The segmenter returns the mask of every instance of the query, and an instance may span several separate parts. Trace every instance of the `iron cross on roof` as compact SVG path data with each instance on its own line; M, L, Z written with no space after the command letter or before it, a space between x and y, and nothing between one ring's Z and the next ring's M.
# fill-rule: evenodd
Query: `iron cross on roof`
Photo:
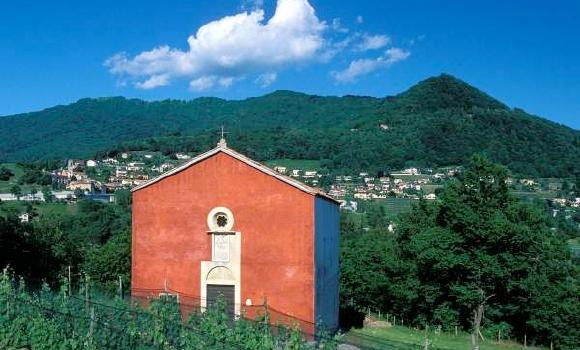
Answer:
M227 145L225 137L225 134L231 133L229 132L225 132L223 124L221 127L221 135L220 139L218 143L218 147L226 147Z

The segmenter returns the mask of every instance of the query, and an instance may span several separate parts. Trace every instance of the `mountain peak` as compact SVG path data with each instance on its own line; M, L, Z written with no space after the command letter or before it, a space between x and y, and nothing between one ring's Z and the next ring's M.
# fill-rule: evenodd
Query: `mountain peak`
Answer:
M449 74L444 73L437 76L426 79L418 83L402 94L398 95L398 99L404 101L422 109L429 110L433 110L451 108L458 108L467 109L475 107L497 109L506 109L509 107L478 89L459 79Z
M263 96L264 97L289 97L304 96L308 96L307 94L290 90L276 90L272 92Z

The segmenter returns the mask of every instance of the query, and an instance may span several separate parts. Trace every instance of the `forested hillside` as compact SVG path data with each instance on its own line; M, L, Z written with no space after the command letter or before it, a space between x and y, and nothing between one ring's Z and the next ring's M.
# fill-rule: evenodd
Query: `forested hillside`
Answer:
M168 153L179 151L201 151L213 146L217 137L217 130L222 123L230 132L229 143L241 151L260 160L284 158L319 159L329 170L337 172L355 170L384 171L409 165L438 166L463 163L475 152L487 154L491 159L508 166L516 173L535 176L571 176L579 171L577 161L580 157L580 132L529 114L519 109L512 109L475 88L449 75L441 75L421 82L397 96L382 98L348 96L340 97L313 96L289 91L279 91L260 97L236 101L228 101L216 98L200 98L188 101L169 100L153 102L118 97L80 100L70 105L50 108L43 111L0 118L0 161L28 160L94 156L97 152L136 149L162 150Z

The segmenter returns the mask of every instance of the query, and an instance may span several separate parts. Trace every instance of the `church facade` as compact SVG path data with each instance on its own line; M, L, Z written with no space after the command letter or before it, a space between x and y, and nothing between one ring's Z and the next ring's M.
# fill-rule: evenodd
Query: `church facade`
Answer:
M312 331L316 322L334 330L338 325L339 249L339 206L337 202L319 190L287 177L233 150L222 139L217 147L192 159L183 165L133 189L132 256L132 296L140 298L152 298L167 294L174 295L180 302L194 304L197 300L202 311L220 295L224 296L231 314L245 314L250 317L258 305L267 306L274 322L297 322L307 330Z

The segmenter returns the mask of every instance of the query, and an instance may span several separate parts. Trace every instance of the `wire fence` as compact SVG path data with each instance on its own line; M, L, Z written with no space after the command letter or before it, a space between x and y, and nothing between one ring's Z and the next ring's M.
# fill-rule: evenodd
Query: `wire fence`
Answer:
M0 292L0 349L5 345L17 345L16 348L34 348L30 342L41 338L46 342L45 347L51 348L48 339L58 339L62 342L66 340L84 344L81 348L143 349L254 349L253 344L271 344L271 348L280 348L291 342L306 344L308 340L304 338L298 330L279 325L271 325L265 314L263 320L243 318L232 320L225 312L224 304L210 307L203 313L191 313L184 320L183 307L199 307L199 304L181 304L169 299L148 300L148 304L145 308L139 304L118 298L114 300L98 300L81 297L83 293L75 294L62 293L55 295L45 293L33 294L25 293L14 288L3 288Z
M206 305L210 300L171 289L158 289L136 290L133 296L124 296L120 292L116 298L99 294L96 290L89 290L89 283L79 283L73 288L70 283L64 283L59 294L43 290L36 293L25 293L16 281L7 282L0 273L0 349L15 344L14 348L34 348L27 342L33 338L46 339L48 333L60 341L74 341L84 344L81 348L98 349L256 349L255 344L271 344L259 347L263 349L286 347L281 345L292 341L302 344L321 342L331 344L346 344L355 346L360 349L385 349L412 350L425 349L422 345L398 342L363 332L353 331L335 337L314 324L280 311L265 302L257 305L238 305L241 314L235 318L228 314L224 300L215 307ZM400 318L378 313L378 321L386 320L390 325L403 323ZM436 346L430 345L428 349L437 350ZM33 335L41 329L42 335ZM2 343L7 339L15 343ZM17 339L20 333L21 341Z
M317 328L317 324L308 320L304 320L279 310L264 302L260 304L254 304L250 305L235 303L232 305L239 311L238 318L242 318L249 322L253 322L267 320L274 331L281 327L289 327L298 331L307 339L312 339L316 337ZM138 304L142 306L147 306L151 300L157 299L160 297L173 297L179 306L183 319L186 319L192 315L199 315L204 312L207 306L211 305L214 300L186 293L170 288L162 289L133 289L131 298L130 299L133 304ZM318 328L324 328L324 324L318 324Z

